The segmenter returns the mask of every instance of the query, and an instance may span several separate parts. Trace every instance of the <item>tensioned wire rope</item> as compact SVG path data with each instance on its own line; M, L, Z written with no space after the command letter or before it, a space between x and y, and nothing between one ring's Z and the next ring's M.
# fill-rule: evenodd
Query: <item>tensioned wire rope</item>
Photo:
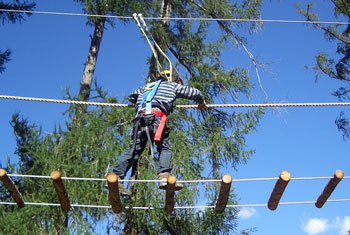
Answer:
M289 107L310 107L341 106L350 106L350 102L306 102L304 103L261 103L241 104L237 103L233 104L207 104L206 107L210 109L211 108L266 108ZM97 106L120 107L134 107L134 105L117 103L112 103L92 102L71 100L67 100L53 99L42 98L28 97L18 96L0 95L0 99L15 100L25 101L40 102L52 103L61 104L69 104L86 105ZM199 105L176 105L175 108L183 108L187 109L192 108L197 108Z
M170 17L165 20L176 20L199 21L220 21L243 22L250 22L263 23L261 22L270 23L284 23L317 24L327 24L346 25L350 25L350 22L338 21L317 21L297 20L275 19L256 19L222 18L216 18L194 17ZM133 19L133 16L124 16L106 15L92 14L76 13L64 12L42 11L16 10L11 9L0 9L0 11L5 12L21 13L34 14L58 15L69 16L73 16L96 17L109 18L122 19ZM158 17L144 17L145 20L163 20L166 18Z
M242 182L265 181L270 181L280 179L277 177L272 177L268 178L257 178L237 179L233 179L232 182ZM233 204L225 206L228 208L253 207L266 207L269 205L266 203L262 203L258 204ZM202 205L198 206L175 206L174 209L212 209L216 207L215 205ZM75 204L71 204L71 207L84 208L91 208L110 209L112 206L102 205L91 205ZM222 181L219 179L203 179L199 180L182 180L176 181L182 183L199 183L218 182ZM298 205L315 204L317 201L293 201L289 202L280 202L279 205ZM107 179L95 178L66 177L62 177L62 179L67 180L99 181L104 181ZM25 202L24 201L25 205L40 206L54 206L58 207L62 205L56 203L34 202ZM146 210L165 209L160 207L146 206L137 206L139 207L126 206L125 209ZM13 177L40 178L47 179L52 178L49 176L31 175L11 174L7 175ZM325 176L319 177L300 177L292 178L293 181L298 180L311 180L330 179L333 177ZM121 182L158 182L161 180L118 180ZM328 199L327 202L350 202L350 198L348 199ZM17 205L13 202L6 202L0 201L0 205ZM350 179L350 175L342 178L345 179Z
M232 179L232 182L244 182L265 181L272 181L280 179L277 177L261 177L259 178L242 178ZM202 183L219 182L223 181L220 179L200 179L196 180L177 180L177 182L182 183ZM74 177L61 177L61 179L66 180L88 181L106 181L106 179L100 178L94 178ZM299 177L291 178L292 181L303 180L315 180L330 179L334 177L332 176L318 176L316 177ZM15 177L32 178L51 179L51 176L35 175L13 174L7 174L8 176ZM129 182L138 183L157 182L161 182L161 180L146 180L148 179L143 180L129 179L131 180L124 179L120 179L119 182ZM350 176L345 176L341 179L350 179Z
M253 207L266 207L269 205L266 203L260 203L258 204L234 204L226 205L227 208L232 208ZM198 206L174 206L174 209L213 209L217 206L213 205L202 205ZM111 206L103 205L92 205L74 204L69 205L72 207L89 208L111 209L112 207ZM299 205L314 204L317 202L315 201L293 201L289 202L279 202L278 206L279 205ZM160 210L164 210L164 208L163 207L143 206L131 207L133 206L126 206L125 209L146 210L154 210L158 209ZM58 207L62 205L55 203L32 202L25 202L24 201L25 205L42 206L56 206ZM329 199L326 201L332 203L337 202L350 202L350 198L346 198L344 199ZM0 201L0 205L16 205L16 203L12 202L4 202Z

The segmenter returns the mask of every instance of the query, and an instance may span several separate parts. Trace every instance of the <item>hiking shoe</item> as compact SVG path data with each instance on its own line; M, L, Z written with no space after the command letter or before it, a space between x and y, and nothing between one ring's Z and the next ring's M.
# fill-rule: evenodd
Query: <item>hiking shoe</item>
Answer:
M158 180L162 181L159 184L159 189L166 190L167 186L167 179L170 175L170 173L168 172L161 172L163 173L159 173L158 176Z
M118 190L120 195L123 196L131 196L131 192L126 188L125 187L123 184L119 183L118 184ZM109 190L108 185L109 184L105 184L104 188L106 191L107 192Z
M118 183L118 189L121 196L131 196L132 193L121 183Z
M166 190L167 188L167 179L171 174L168 172L163 172L158 174L158 178L161 182L159 184L159 189ZM179 191L180 190L184 187L183 184L176 182L175 187L175 191Z

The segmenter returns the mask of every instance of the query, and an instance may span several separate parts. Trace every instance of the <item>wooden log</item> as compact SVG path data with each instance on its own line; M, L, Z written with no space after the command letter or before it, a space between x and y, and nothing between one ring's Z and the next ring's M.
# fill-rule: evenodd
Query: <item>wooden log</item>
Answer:
M274 210L276 209L281 198L283 194L285 189L289 182L291 178L291 174L287 171L283 171L280 175L278 180L277 181L269 199L268 203L268 207L270 210Z
M109 193L108 197L114 213L120 213L122 210L122 206L119 193L118 183L119 177L114 173L109 173L107 176L107 181Z
M8 176L6 170L2 169L0 169L0 179L3 183L10 193L12 197L17 204L19 208L21 208L25 207L25 204L23 200L22 196L18 190L14 183Z
M58 195L59 201L60 202L62 211L66 214L69 212L70 208L70 203L67 191L61 178L61 172L57 170L55 170L51 172L51 179L53 180L53 184L56 191Z
M221 187L214 211L217 213L222 213L226 207L229 197L230 190L232 181L232 177L230 175L226 174L222 177Z
M174 203L175 205L174 199L175 191L176 177L174 176L169 176L167 179L166 197L165 199L166 199L165 207L165 211L167 214L171 214L174 208Z
M343 178L344 176L344 172L340 170L337 170L334 175L333 178L331 178L326 186L323 191L318 198L315 204L316 207L318 208L322 208L325 203L333 192L338 184Z

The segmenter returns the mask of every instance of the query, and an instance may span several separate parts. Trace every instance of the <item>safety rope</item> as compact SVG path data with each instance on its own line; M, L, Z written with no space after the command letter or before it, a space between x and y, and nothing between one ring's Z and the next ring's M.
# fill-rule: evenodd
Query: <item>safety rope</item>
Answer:
M232 18L209 18L199 17L195 18L189 17L170 17L166 20L178 20L211 21L222 21L245 22L255 22L259 23L263 22L268 23L280 23L315 24L329 24L346 25L350 25L350 22L338 21L318 21L296 20L274 19L254 19ZM133 17L129 16L102 15L94 14L73 13L65 12L40 11L19 10L7 9L0 9L0 11L5 12L23 13L36 14L58 15L71 16L97 17L107 18L124 19L133 19ZM164 18L158 17L144 17L145 20L164 20Z
M263 203L259 204L232 204L225 206L228 208L232 208L255 207L267 207L267 203ZM216 207L215 205L201 205L197 206L174 206L174 209L212 209ZM75 204L71 204L71 207L84 208L94 208L111 209L111 206L103 205L91 205ZM314 204L317 202L315 201L293 201L289 202L279 202L278 206L283 205L299 205ZM127 209L142 210L164 210L164 208L163 207L143 206L134 207L130 206L126 206L125 208ZM26 204L24 205L42 206L53 206L60 207L61 205L57 203L32 202L23 202ZM348 199L329 199L328 198L327 203L343 202L350 202L350 198ZM12 202L6 202L0 201L0 205L16 205L16 203Z
M145 31L140 23L139 19L137 18L137 14L135 13L133 13L133 18L143 35L146 40L152 51L152 53L155 58L157 65L157 72L160 73L161 71L162 66L161 65L159 62L158 56L156 51L155 50L146 33L145 32Z
M152 40L157 49L168 62L169 64L170 75L169 79L167 76L167 78L170 82L172 79L172 70L173 68L171 60L168 57L164 52L157 42L154 38L147 25L143 17L142 18L142 14L139 14L133 13L133 17L137 25L148 43L151 49L156 61L157 65L157 71L160 75L161 71L161 67L162 67L159 61L157 52L156 51L150 41L149 38L150 37ZM140 23L141 20L142 24L142 26Z
M172 63L168 56L167 56L159 45L154 38L149 29L142 15L143 14L138 14L138 16L140 19L143 25L143 26L146 30L146 31L149 35L153 41L155 46L156 46L158 50L167 61L168 61L169 65L169 69L170 73L169 78L167 77L169 81L172 81L172 72L173 68Z
M206 107L209 108L267 108L290 107L309 107L340 106L350 106L350 102L317 102L313 103L267 103L245 104L207 104ZM23 101L42 102L54 103L63 104L74 104L85 105L98 106L121 107L134 107L134 105L123 104L115 103L88 102L84 101L66 100L52 99L43 98L27 97L18 96L0 95L0 99L19 100ZM199 106L197 105L176 105L176 108L181 108L185 109L196 108Z

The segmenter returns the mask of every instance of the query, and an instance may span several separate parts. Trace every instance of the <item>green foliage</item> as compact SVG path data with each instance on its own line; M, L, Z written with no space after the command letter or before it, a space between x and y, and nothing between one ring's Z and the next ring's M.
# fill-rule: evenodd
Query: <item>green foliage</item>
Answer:
M36 4L33 2L14 0L16 1L12 1L12 3L8 3L3 1L0 1L0 7L1 9L18 10L30 11L34 9ZM20 23L25 20L24 14L25 15L29 16L32 14L30 13L22 13L12 12L0 11L0 21L1 21L3 25L5 22L10 23L14 23L18 22Z
M16 113L11 121L17 140L17 148L16 152L20 158L20 163L16 171L25 174L50 175L51 170L58 169L66 176L104 178L108 166L113 156L117 155L126 147L118 141L124 140L124 128L114 124L132 119L132 113L119 109L101 107L89 111L84 117L85 124L83 128L73 128L66 130L59 126L50 134L43 135L38 127L29 123L27 119L22 118ZM63 224L65 218L61 213L59 207L34 207L28 206L20 211L13 206L5 207L7 212L0 215L10 220L12 215L20 218L14 221L22 220L25 225L37 234L48 234L65 231ZM105 182L71 181L66 181L65 184L72 204L107 204L107 195L104 191ZM38 179L24 178L17 182L26 202L57 202L57 196L50 181L46 179ZM85 210L73 209L73 213L69 217L69 230L73 230L79 234L86 234L94 228L93 222L106 217L106 211L93 209ZM16 227L8 223L1 223L0 231L9 233L20 234L21 226L16 233ZM2 201L9 199L8 195L1 194ZM106 99L105 102L111 102L116 99Z
M0 49L0 74L1 74L5 71L5 67L4 64L8 62L9 60L10 62L10 58L11 52L8 48L7 51L6 49L3 53Z
M339 58L330 58L323 52L319 53L316 57L317 61L317 65L315 66L315 70L332 78L342 80L349 81L350 67L349 69L350 57L350 25L334 25L326 26L318 24L314 24L315 29L320 29L324 31L324 35L327 40L337 42L337 48L336 52L339 56ZM341 19L349 20L350 16L350 3L347 1L338 0L333 2L334 6L334 15L336 19L343 20ZM318 21L319 19L318 14L313 12L313 4L308 4L306 10L301 9L298 5L299 12L305 16L309 21Z
M107 15L109 14L119 16L128 16L136 12L142 12L144 8L146 8L149 3L147 2L149 1L133 0L135 1L121 0L116 1L114 0L73 0L79 3L83 6L83 11L88 14L95 15ZM93 25L98 20L102 18L97 17L88 17L88 24ZM107 22L114 26L113 20L107 19ZM126 22L129 21L126 19L120 19Z
M64 176L103 178L109 163L115 164L119 155L127 148L131 124L115 125L132 120L134 110L102 107L88 109L79 115L80 125L72 125L76 107L72 106L68 111L69 119L64 127L58 126L51 134L42 134L40 128L15 114L12 122L17 140L17 153L20 157L20 162L15 171L25 174L48 175L54 169L62 170ZM28 207L18 212L16 208L3 206L0 215L6 220L17 214L28 230L41 234L61 233L93 234L98 223L106 224L106 233L112 232L131 234L229 234L236 233L237 222L236 218L237 210L228 207L222 215L214 214L211 209L201 211L192 209L184 210L175 210L171 216L164 214L164 192L159 191L154 183L134 183L131 187L133 194L132 200L123 200L123 205L134 207L139 206L154 207L156 210L142 210L126 209L115 219L110 210L96 209L76 208L68 215L68 227L65 226L65 218L58 207ZM247 69L233 66L229 68L224 67L221 53L233 44L239 47L246 40L236 32L237 28L252 32L259 29L262 25L254 24L233 24L229 22L211 22L177 21L151 21L150 26L151 31L166 53L178 61L177 65L178 69L183 68L189 84L201 90L205 96L207 103L223 102L238 102L241 97L249 98L254 88ZM173 172L178 179L203 179L211 177L219 178L226 170L246 162L254 151L246 146L245 136L254 131L264 110L248 110L244 111L232 110L212 109L200 112L196 110L177 110L169 119L169 125L172 130L171 136L173 157L172 162ZM171 4L171 17L254 18L259 16L261 1L249 0L238 3L234 1L195 1L173 0ZM125 15L141 11L146 16L159 16L162 10L159 1L86 1L75 1L82 3L85 12L92 14L112 14ZM107 194L104 189L104 182L65 181L71 203L102 205L107 205ZM215 205L219 184L200 186L196 184L188 184L176 196L176 205L184 206L200 204ZM25 201L57 202L57 197L50 182L46 179L36 180L25 178L18 182L21 188ZM137 179L153 179L156 175L158 159L153 159L145 152L138 163ZM97 101L106 102L118 102L114 99L107 97L102 89L97 89ZM21 227L13 228L5 223L0 223L0 231L19 232ZM238 203L232 193L229 204ZM213 30L220 30L216 37L210 34ZM30 222L24 218L35 218L35 222ZM4 194L0 195L5 200L11 200ZM95 18L90 18L89 22L94 23ZM163 67L167 67L166 62L162 60ZM68 99L77 99L67 94ZM189 103L179 100L178 104Z
M336 52L336 56L331 57L324 52L319 52L316 56L316 64L313 68L317 73L317 78L321 75L325 75L331 78L339 80L346 84L332 94L337 97L342 101L349 100L349 93L350 89L348 85L350 81L350 25L334 25L326 26L319 24L314 24L314 28L323 30L325 39L336 43L337 47ZM333 0L334 8L333 10L335 18L349 22L350 20L350 2L342 0ZM341 130L344 139L349 139L350 133L350 128L349 121L342 112L335 122L340 132ZM310 21L318 21L319 18L317 13L313 12L314 4L311 3L307 5L306 10L302 9L300 5L298 5L298 11Z

